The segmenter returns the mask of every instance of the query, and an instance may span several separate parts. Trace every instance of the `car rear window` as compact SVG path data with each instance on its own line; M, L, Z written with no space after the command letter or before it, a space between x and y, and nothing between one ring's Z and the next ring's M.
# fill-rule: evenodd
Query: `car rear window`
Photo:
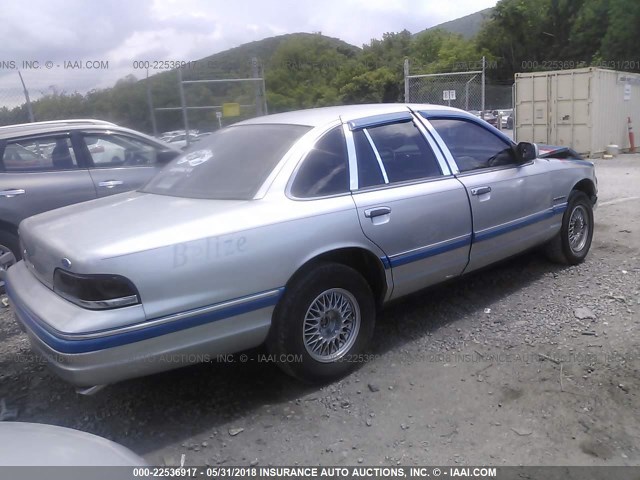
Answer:
M273 169L295 142L312 128L308 126L280 124L262 124L260 125L245 125L228 127L204 138L188 151L178 157L170 163L140 191L149 193L194 198L217 199L252 199Z

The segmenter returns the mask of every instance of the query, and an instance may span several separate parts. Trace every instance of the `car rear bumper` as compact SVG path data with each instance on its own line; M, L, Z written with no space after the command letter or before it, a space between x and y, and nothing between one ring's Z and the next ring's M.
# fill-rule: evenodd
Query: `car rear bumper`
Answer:
M25 327L32 346L37 351L42 354L57 375L71 384L82 387L106 384L168 370L195 363L215 361L217 356L236 352L260 345L266 338L270 325L271 314L279 295L273 295L260 302L253 301L249 308L241 308L251 301L234 303L234 309L227 308L224 315L212 316L210 312L206 322L192 322L200 312L187 312L176 319L162 324L169 333L151 332L155 322L141 322L141 328L127 332L127 342L123 343L121 328L105 332L74 334L52 330L43 315L34 314L34 302L42 305L59 301L60 297L42 284L25 268L24 262L20 262L7 271L7 290L18 321ZM85 310L68 302L71 306L69 312L81 313Z

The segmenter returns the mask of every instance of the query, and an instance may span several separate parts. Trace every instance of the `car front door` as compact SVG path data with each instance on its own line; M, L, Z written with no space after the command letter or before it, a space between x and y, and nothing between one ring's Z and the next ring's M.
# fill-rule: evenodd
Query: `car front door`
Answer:
M465 188L451 173L444 159L420 124L415 122L410 112L361 120L345 124L349 153L357 158L358 187L352 194L364 234L385 252L384 265L392 270L394 286L391 298L396 298L462 273L468 261L471 238L471 216Z
M0 177L0 219L15 226L24 218L46 211L72 204L96 198L96 190L86 166L80 161L81 157L74 146L70 135L65 133L33 136L7 140L0 145L1 170Z
M82 132L82 147L87 157L90 168L90 173L99 197L135 190L145 185L159 170L164 165L159 160L160 147L154 145L141 139L122 133L90 132Z
M553 203L550 178L544 160L535 160L522 165L517 161L512 143L503 138L484 125L471 119L444 117L429 117L429 124L435 129L437 140L447 145L443 149L458 170L456 174L467 190L473 217L473 240L468 271L479 268L522 251L539 243L554 230L560 211Z

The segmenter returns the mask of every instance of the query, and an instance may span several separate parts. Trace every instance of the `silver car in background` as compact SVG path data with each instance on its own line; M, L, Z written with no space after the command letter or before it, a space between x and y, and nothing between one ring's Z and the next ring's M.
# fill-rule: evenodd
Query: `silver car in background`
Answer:
M324 108L272 115L245 121L212 134L168 165L141 190L51 211L25 220L20 227L24 260L7 270L8 292L20 323L24 325L34 348L43 353L59 376L76 385L88 387L161 371L266 344L273 357L285 371L306 381L323 381L344 375L365 351L373 331L377 309L389 301L544 244L551 258L574 265L585 259L591 243L597 190L593 164L579 159L539 158L535 144L516 144L482 120L461 110L431 105L384 104Z
M66 120L41 122L0 127L0 268L6 268L22 257L19 247L18 225L24 218L56 208L140 188L165 165L179 154L180 150L141 133L105 121L89 119Z
M0 468L7 472L7 467L15 466L24 467L53 467L68 466L79 467L83 466L100 467L108 466L117 467L143 467L148 465L143 459L127 448L103 437L69 428L52 425L24 422L0 422L0 443L3 447L0 451ZM34 473L32 478L43 478ZM17 478L25 478L29 475L25 475Z

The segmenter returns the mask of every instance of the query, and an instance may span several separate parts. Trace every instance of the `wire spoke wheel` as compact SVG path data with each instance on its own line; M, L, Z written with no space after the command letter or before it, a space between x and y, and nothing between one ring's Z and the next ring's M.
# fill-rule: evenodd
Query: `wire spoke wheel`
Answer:
M590 228L589 217L584 206L578 204L573 210L569 219L568 234L569 245L572 251L577 254L583 250L587 242Z
M0 244L0 270L7 270L11 266L16 263L16 259L13 253L9 248L5 246ZM0 288L4 288L5 284L4 280L0 280Z
M343 357L351 348L357 339L361 321L361 315L358 303L354 296L349 291L339 288L332 288L323 292L312 301L305 315L303 327L303 340L306 351L314 360L324 363L333 362Z

